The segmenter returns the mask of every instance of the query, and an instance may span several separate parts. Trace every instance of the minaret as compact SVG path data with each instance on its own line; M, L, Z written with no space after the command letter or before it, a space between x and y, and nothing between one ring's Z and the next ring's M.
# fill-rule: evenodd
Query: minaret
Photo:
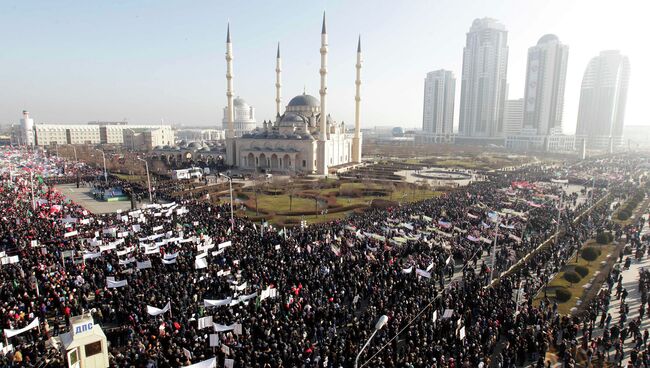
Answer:
M231 39L229 27L229 23L228 22L226 48L226 54L225 58L227 63L227 70L226 74L227 84L227 118L226 145L226 151L227 164L231 166L236 166L235 134L234 129L234 116L233 97L234 93L233 88L233 56Z
M278 42L276 61L276 85L275 83L276 91L276 100L275 98L276 106L276 116L280 116L281 106L281 62L280 49L280 45Z
M326 99L327 89L326 85L327 73L327 60L328 42L326 28L326 23L325 12L323 18L321 36L321 45L320 50L321 58L320 79L320 129L318 141L317 173L320 175L328 175L327 142L327 118Z
M360 35L359 37L357 51L356 74L356 79L355 83L356 87L355 104L355 127L354 136L352 142L352 162L357 163L361 163L361 147L360 124L360 103L361 99L360 95L361 77L362 57L361 52L361 48Z

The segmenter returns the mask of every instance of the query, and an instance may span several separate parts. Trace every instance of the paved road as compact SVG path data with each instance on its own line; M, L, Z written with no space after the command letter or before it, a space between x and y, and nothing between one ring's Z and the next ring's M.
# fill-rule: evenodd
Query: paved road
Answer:
M89 211L95 214L113 213L119 209L123 211L131 209L131 205L130 201L105 202L94 199L90 192L91 187L83 187L77 188L75 184L67 184L63 185L58 185L54 187L69 199L82 206Z

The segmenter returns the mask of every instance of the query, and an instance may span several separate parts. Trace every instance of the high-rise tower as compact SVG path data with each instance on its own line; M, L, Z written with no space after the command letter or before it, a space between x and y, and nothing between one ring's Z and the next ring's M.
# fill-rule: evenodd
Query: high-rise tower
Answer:
M441 135L453 133L454 106L455 92L455 79L453 73L447 70L438 70L427 73L425 80L423 108L423 117L422 128L425 133Z
M502 134L503 111L506 92L507 63L508 59L507 32L504 26L496 20L488 18L475 19L466 37L466 45L463 52L463 62L461 91L459 133L464 136L471 137L496 137Z
M528 53L526 80L524 96L524 113L523 128L528 131L535 131L539 135L546 135L562 132L562 120L568 53L568 46L561 44L557 36L548 34L540 38L536 46L529 48Z
M603 51L597 56L591 59L584 73L581 88L576 136L587 140L587 146L598 149L609 149L612 145L617 146L621 144L630 71L629 59L616 50Z

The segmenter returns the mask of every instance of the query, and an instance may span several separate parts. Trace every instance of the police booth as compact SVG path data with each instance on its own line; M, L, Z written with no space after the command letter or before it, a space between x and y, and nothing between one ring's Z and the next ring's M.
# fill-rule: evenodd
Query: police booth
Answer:
M60 336L62 350L69 368L105 368L109 367L109 361L106 336L99 325L95 324L91 315L82 315L80 316L71 317L70 322L72 327L70 331Z

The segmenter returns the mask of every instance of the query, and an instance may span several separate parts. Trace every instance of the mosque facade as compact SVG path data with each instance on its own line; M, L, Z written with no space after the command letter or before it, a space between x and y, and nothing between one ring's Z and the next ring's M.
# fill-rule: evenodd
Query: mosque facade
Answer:
M227 31L226 54L227 70L226 75L228 104L225 110L226 114L224 126L226 130L226 163L230 166L246 169L297 172L322 175L327 175L330 167L361 162L361 153L362 139L360 129L360 77L362 61L360 38L357 46L355 112L354 133L348 133L344 122L337 122L327 112L327 63L328 41L326 29L325 16L323 17L320 52L321 56L320 79L320 99L304 93L292 98L281 113L281 61L279 44L276 59L276 116L274 120L264 121L262 126L250 132L238 136L235 127L235 111L236 107L233 89L233 54L229 26Z

